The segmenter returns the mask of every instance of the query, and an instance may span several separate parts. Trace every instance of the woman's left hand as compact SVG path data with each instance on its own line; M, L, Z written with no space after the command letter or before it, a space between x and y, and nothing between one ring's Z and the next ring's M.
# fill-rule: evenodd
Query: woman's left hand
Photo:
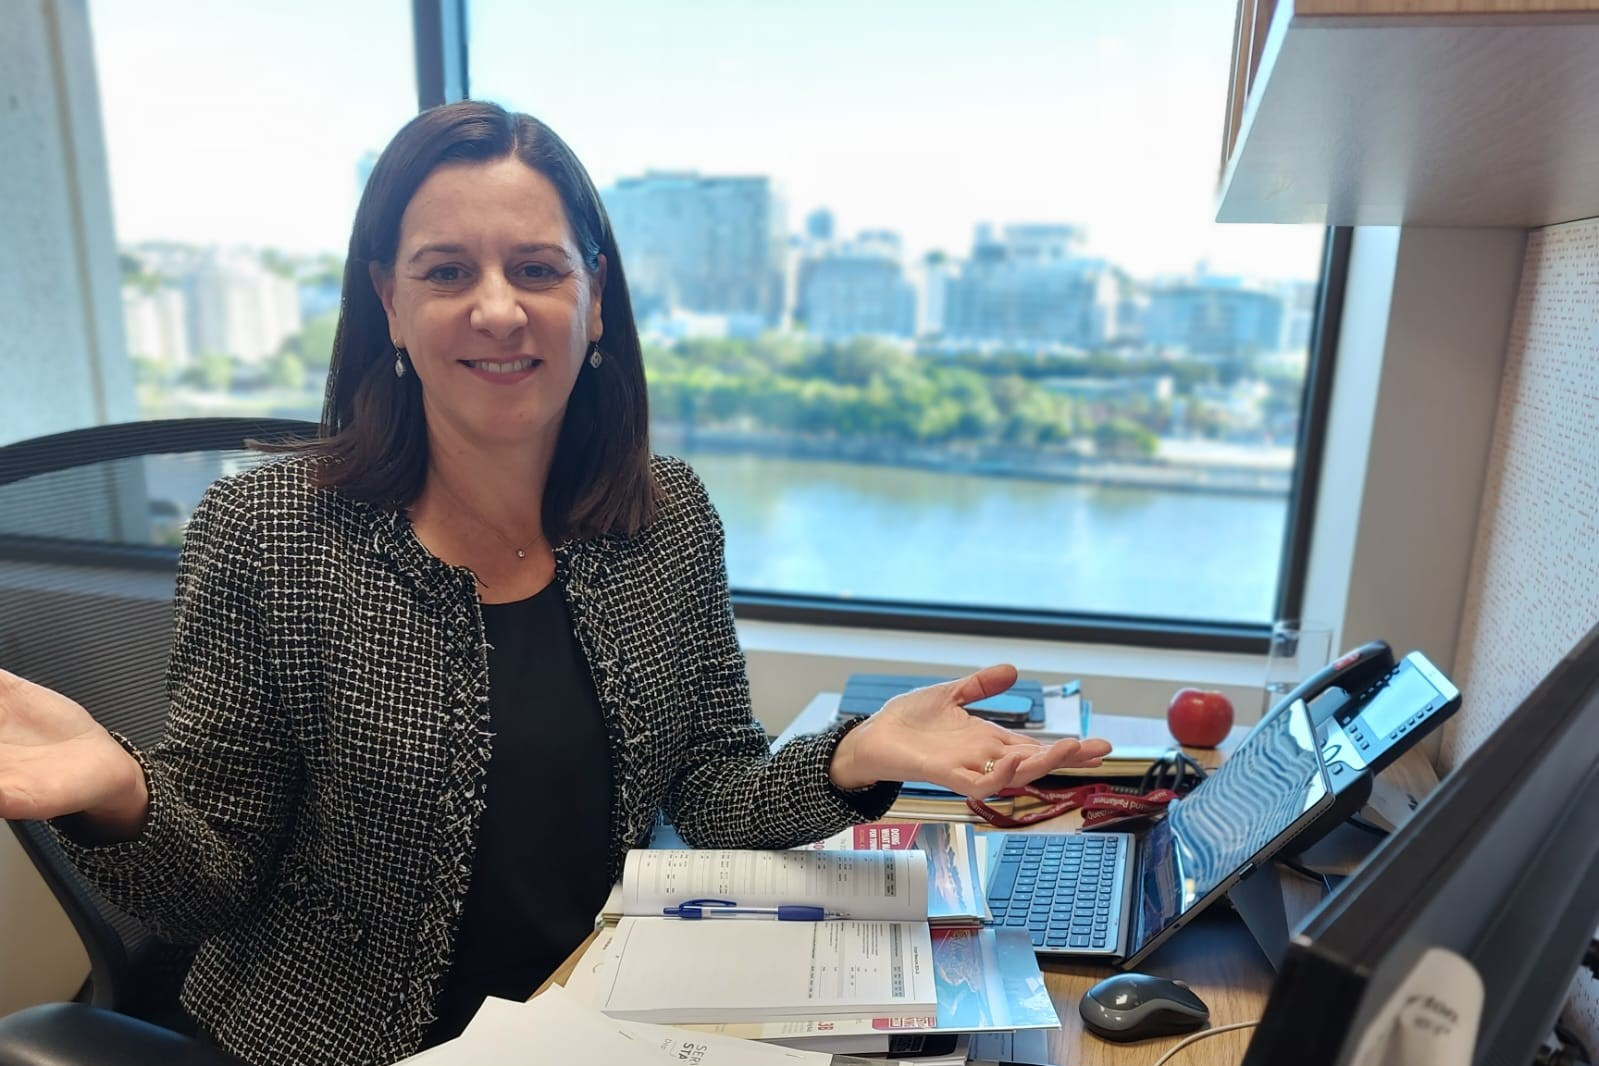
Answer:
M1112 747L1102 739L1063 739L1048 745L970 714L964 705L1004 692L1016 682L1017 672L1011 665L989 666L961 679L927 687L897 696L842 738L828 771L834 784L843 789L863 788L879 781L928 781L974 799L989 796L1004 788L1025 784L1057 768L1097 766Z

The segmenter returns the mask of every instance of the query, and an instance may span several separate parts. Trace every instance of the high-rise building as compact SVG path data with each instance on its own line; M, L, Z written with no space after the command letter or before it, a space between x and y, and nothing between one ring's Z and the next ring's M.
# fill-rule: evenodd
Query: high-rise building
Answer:
M942 334L944 327L947 288L951 278L955 276L956 266L944 252L936 251L923 256L920 266L921 296L917 327L919 335L934 336Z
M1145 326L1145 341L1152 346L1177 348L1194 354L1225 356L1277 352L1282 346L1284 326L1284 302L1278 292L1246 286L1240 279L1201 275L1197 279L1157 284L1152 288Z
M799 264L795 314L808 333L831 340L860 335L912 337L916 328L916 302L914 288L906 278L901 261L902 251L898 235L885 231L864 231L857 240L828 248Z
M1282 335L1279 345L1280 350L1287 352L1299 351L1308 348L1315 315L1318 286L1315 281L1284 281L1274 287L1283 304L1283 320Z
M950 341L1091 349L1116 338L1120 286L1117 272L1103 261L1078 257L1081 229L1063 224L1008 225L998 232L985 223L977 228L970 259L944 285L943 336Z
M704 176L694 172L650 172L640 177L624 178L602 195L615 230L636 310L641 318L676 310L754 318L767 327L779 324L784 312L784 249L786 225L782 202L767 177Z
M297 286L292 279L266 269L257 254L243 249L210 249L187 279L191 318L191 346L196 353L223 353L245 363L260 361L276 353L285 341L301 332L302 324Z
M168 285L151 288L125 284L121 292L127 354L164 361L172 368L180 368L188 364L190 356L187 300L182 289Z

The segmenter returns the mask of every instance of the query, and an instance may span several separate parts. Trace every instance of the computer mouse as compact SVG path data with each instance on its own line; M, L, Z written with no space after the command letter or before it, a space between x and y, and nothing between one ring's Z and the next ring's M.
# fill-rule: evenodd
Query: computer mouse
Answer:
M1129 971L1101 980L1083 995L1079 1004L1079 1012L1089 1030L1104 1039L1119 1042L1129 1042L1198 1029L1209 1020L1208 1007L1183 981Z

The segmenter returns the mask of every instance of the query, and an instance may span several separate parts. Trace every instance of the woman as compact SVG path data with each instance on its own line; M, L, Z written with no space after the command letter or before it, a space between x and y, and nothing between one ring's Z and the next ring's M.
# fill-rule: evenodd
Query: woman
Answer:
M352 233L321 438L286 458L212 485L192 516L179 566L168 737L142 753L102 730L78 704L7 674L0 678L0 816L54 819L69 855L110 897L171 938L201 944L184 989L184 1005L216 1044L250 1063L388 1063L459 1031L485 994L525 997L586 934L628 848L646 843L661 810L695 846L786 847L883 814L904 778L931 779L977 796L1062 765L1091 765L1109 746L1068 741L1046 748L967 715L960 705L1009 687L1015 671L1000 666L898 699L868 721L768 750L751 705L727 594L720 525L699 481L682 462L650 456L641 355L620 258L594 186L566 145L538 121L477 102L426 111L400 132L373 169Z

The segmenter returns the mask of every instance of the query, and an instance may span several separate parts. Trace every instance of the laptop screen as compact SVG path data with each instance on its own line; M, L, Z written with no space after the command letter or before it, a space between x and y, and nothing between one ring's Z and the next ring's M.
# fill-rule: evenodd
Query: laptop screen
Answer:
M1128 955L1136 954L1191 910L1204 905L1249 861L1263 862L1320 812L1331 794L1307 708L1297 700L1274 711L1249 734L1228 759L1188 796L1172 804L1166 817L1156 824L1141 843L1139 896L1135 897L1136 918Z

